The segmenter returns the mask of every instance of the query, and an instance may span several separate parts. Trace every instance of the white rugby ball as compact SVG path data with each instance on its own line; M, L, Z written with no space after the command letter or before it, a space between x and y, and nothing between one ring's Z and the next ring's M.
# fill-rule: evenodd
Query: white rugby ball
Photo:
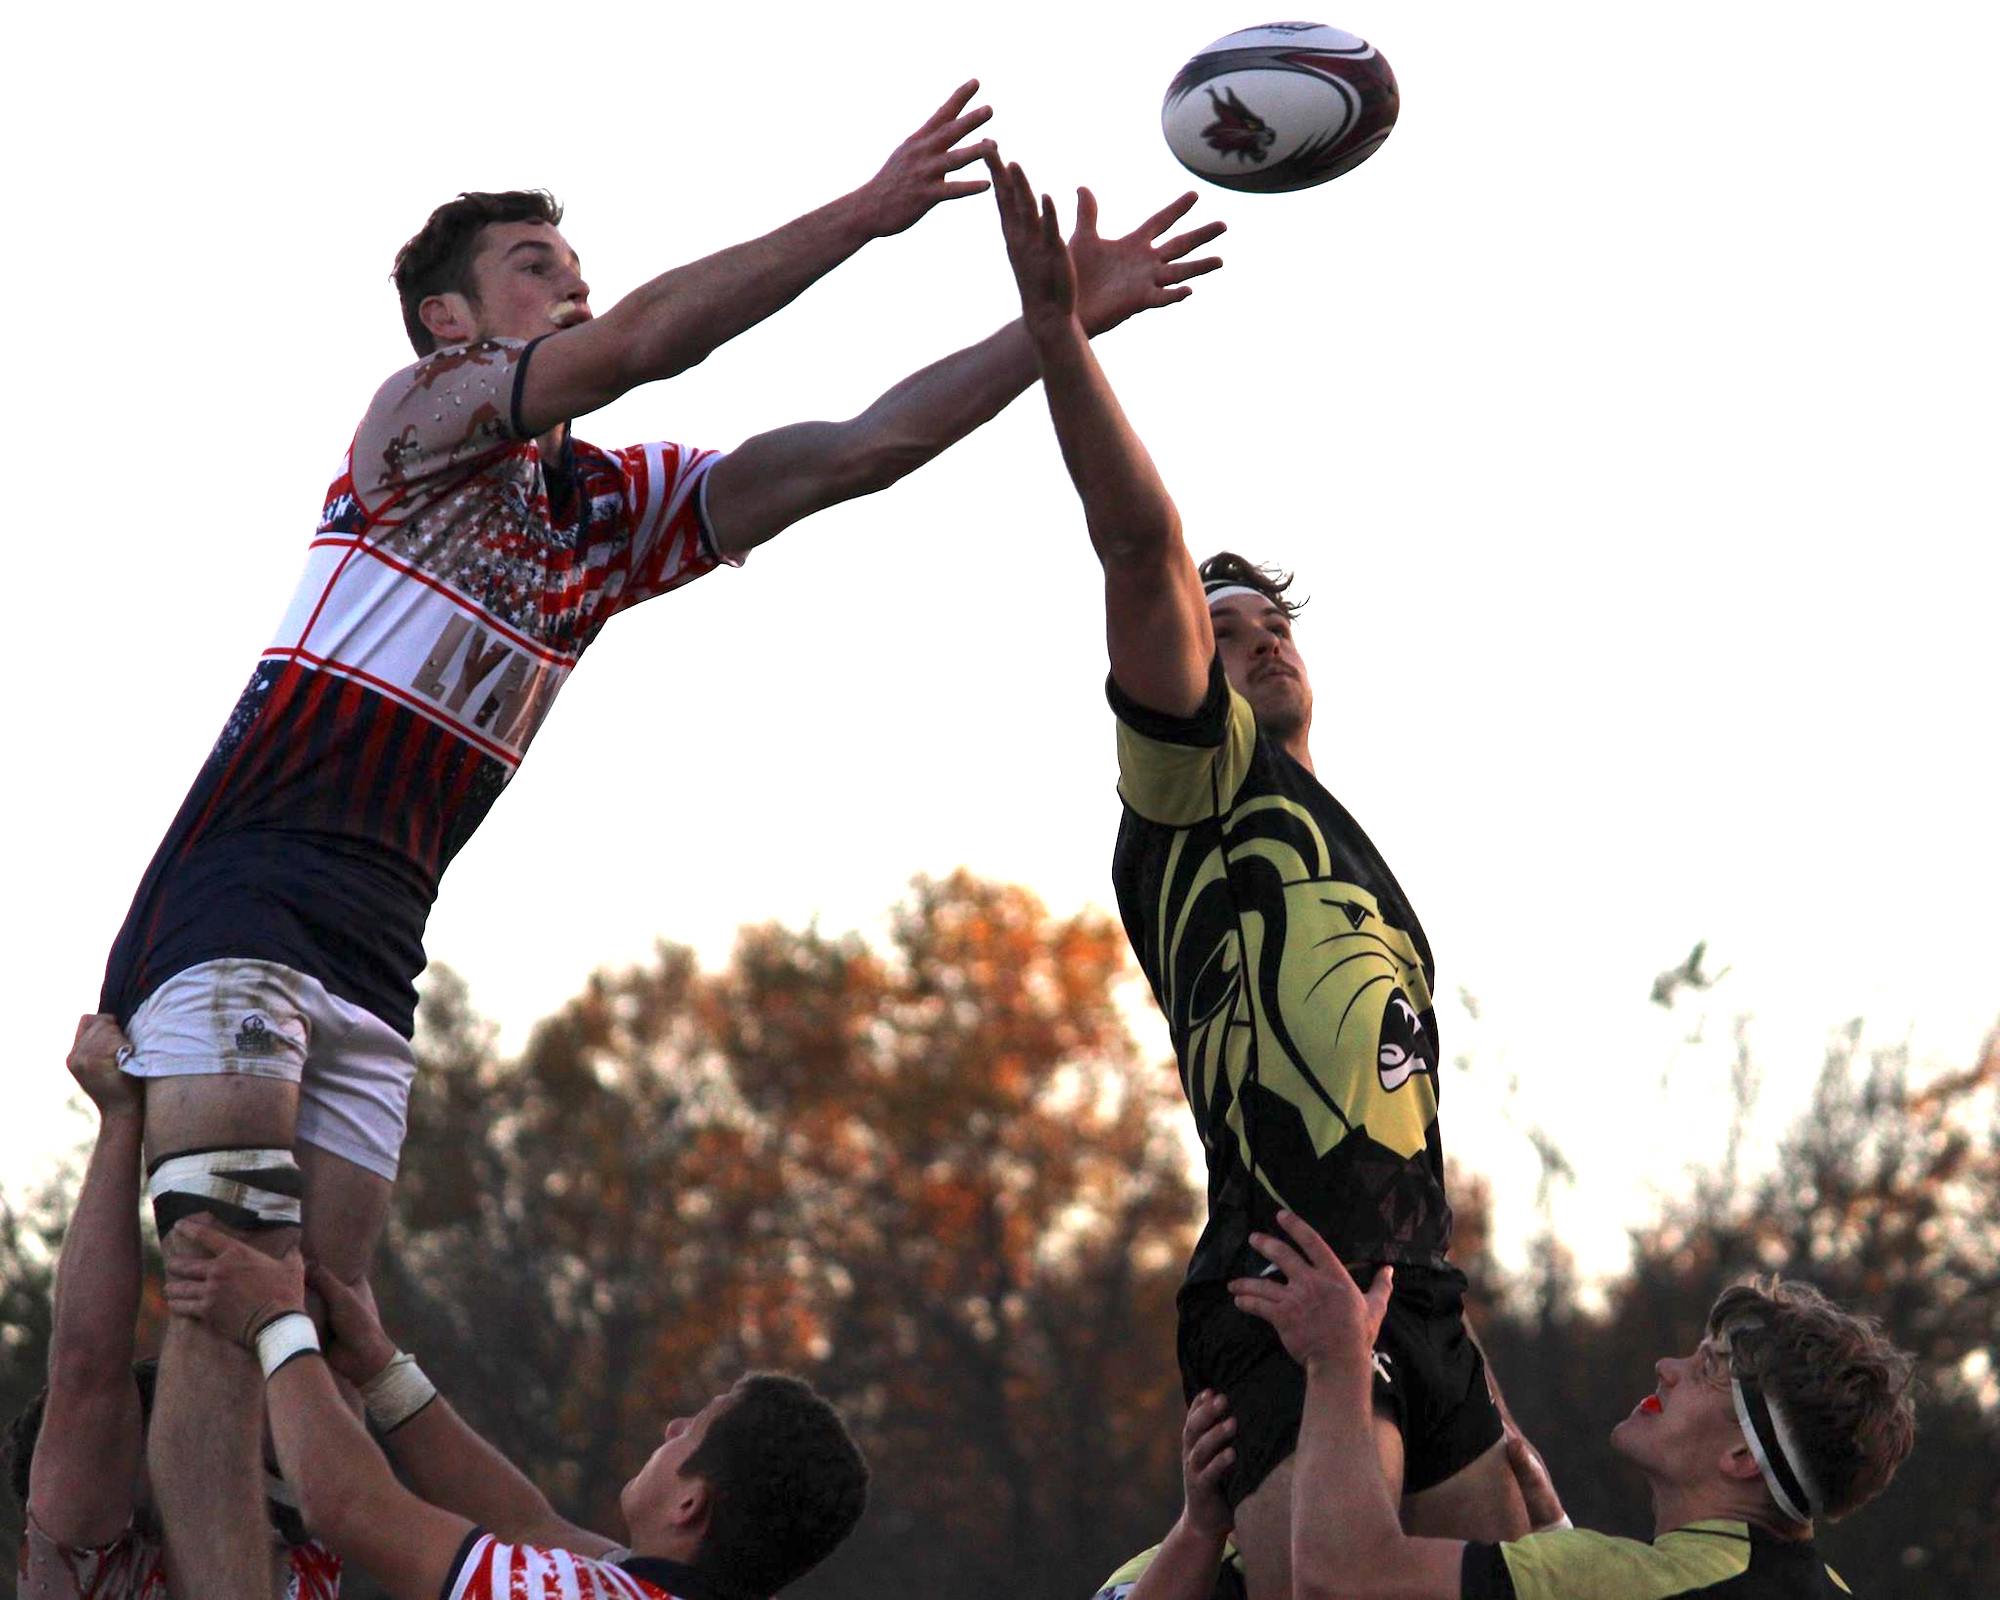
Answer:
M1377 150L1395 124L1399 102L1394 74L1381 54L1360 37L1317 23L1280 22L1231 33L1198 52L1173 79L1162 106L1162 126L1168 145L1182 165L1212 183L1247 192L1282 192L1314 186L1348 171Z

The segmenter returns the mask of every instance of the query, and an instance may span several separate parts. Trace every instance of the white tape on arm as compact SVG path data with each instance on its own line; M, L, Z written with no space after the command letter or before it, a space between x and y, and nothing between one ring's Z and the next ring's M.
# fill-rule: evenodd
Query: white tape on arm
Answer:
M363 1386L361 1392L369 1420L378 1433L385 1434L400 1426L437 1397L436 1388L409 1353L399 1352L381 1371Z
M315 1354L321 1351L319 1336L310 1317L301 1311L283 1313L264 1325L255 1336L256 1353L267 1380L292 1359L305 1354Z

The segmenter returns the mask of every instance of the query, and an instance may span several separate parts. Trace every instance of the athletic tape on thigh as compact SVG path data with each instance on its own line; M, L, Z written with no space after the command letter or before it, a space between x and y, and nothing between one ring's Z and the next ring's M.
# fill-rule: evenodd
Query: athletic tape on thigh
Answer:
M205 1211L229 1227L251 1231L300 1225L303 1177L289 1149L218 1149L183 1153L160 1161L149 1176L148 1191L158 1233L163 1239L180 1219Z

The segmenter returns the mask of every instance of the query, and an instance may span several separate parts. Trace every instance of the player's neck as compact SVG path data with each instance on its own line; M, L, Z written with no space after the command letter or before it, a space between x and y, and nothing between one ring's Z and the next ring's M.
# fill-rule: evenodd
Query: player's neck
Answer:
M1651 1483L1656 1539L1679 1528L1706 1521L1729 1521L1758 1526L1775 1537L1786 1539L1810 1539L1811 1528L1773 1523L1761 1492L1748 1485L1719 1484L1679 1485L1656 1482Z
M1316 775L1309 745L1309 725L1301 728L1295 733L1280 741L1280 747L1310 774Z

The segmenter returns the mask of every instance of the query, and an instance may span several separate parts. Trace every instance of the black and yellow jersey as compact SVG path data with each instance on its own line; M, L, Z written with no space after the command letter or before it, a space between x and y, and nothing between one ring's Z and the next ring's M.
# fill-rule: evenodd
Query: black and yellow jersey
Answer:
M1112 872L1125 930L1166 1018L1207 1161L1209 1219L1187 1271L1190 1284L1258 1272L1266 1264L1245 1245L1250 1230L1273 1231L1279 1205L1302 1215L1347 1259L1442 1267L1452 1228L1437 1119L1439 1054L1433 1003L1434 960L1420 924L1385 861L1348 812L1280 744L1259 734L1250 705L1230 688L1216 659L1205 702L1192 718L1171 718L1139 706L1111 683L1124 807Z
M1158 1555L1162 1546L1156 1545L1129 1560L1106 1579L1093 1596L1093 1600L1125 1600ZM1240 1555L1231 1541L1225 1544L1224 1552L1211 1593L1211 1600L1248 1600Z
M1668 1600L1698 1596L1705 1600L1841 1600L1852 1593L1808 1542L1786 1541L1737 1520L1704 1520L1674 1530L1649 1543L1578 1529L1553 1530L1503 1544L1467 1544L1460 1587L1463 1600Z

